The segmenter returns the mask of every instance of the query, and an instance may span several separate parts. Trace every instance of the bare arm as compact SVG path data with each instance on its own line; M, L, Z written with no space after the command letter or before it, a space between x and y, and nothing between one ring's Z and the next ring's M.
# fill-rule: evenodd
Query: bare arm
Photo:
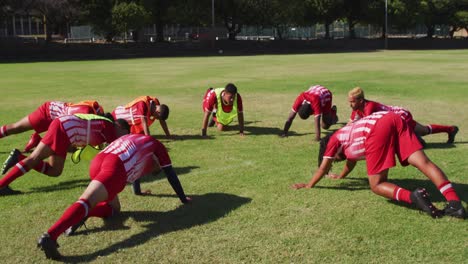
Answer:
M164 132L167 137L170 137L171 135L166 122L165 120L159 120L161 127L162 128Z
M240 135L243 136L244 134L244 117L243 112L239 112L241 113L238 113L238 117L239 129Z
M346 160L345 166L344 166L342 171L338 176L337 174L329 173L329 175L328 176L333 179L342 179L346 177L354 168L357 162L357 161Z
M323 160L320 166L317 170L313 175L311 179L308 184L302 183L297 183L292 185L292 188L296 189L307 188L313 188L321 179L324 175L326 175L332 166L333 159L324 159Z
M211 113L212 112L206 111L204 113L202 124L202 136L207 136L207 129L209 117Z
M150 135L150 133L149 129L148 124L145 117L141 117L142 127L143 125L143 130L145 135Z
M296 115L296 112L292 111L291 110L287 119L287 120L284 125L283 132L280 136L282 137L286 137L294 119Z

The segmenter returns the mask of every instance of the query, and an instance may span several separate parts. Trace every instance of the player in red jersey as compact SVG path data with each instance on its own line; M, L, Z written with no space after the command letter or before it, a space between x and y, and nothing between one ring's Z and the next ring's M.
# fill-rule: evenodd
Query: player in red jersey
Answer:
M103 150L92 160L90 168L90 177L91 181L77 202L68 207L56 223L49 228L47 232L40 237L38 241L38 245L44 252L47 258L56 259L60 259L61 255L58 251L57 239L63 232L71 236L84 222L89 217L97 217L106 218L120 212L120 203L117 195L122 191L127 183L131 183L143 176L152 172L158 172L162 168L166 175L167 179L183 204L188 203L191 199L185 195L183 188L171 164L171 161L166 149L162 143L150 136L138 134L132 134L121 137L113 142Z
M36 110L27 116L14 123L1 126L0 129L0 138L15 134L18 134L26 131L33 130L36 132L32 134L31 138L25 147L24 152L28 152L40 142L41 138L39 134L46 131L53 120L61 116L70 115L77 113L90 114L96 114L100 115L104 114L103 108L99 104L97 101L85 101L74 103L55 101L50 101L44 103Z
M321 133L321 127L324 129L328 129L331 125L336 124L338 120L337 115L336 106L332 105L332 93L326 88L320 85L316 85L310 87L307 91L303 92L296 98L284 127L283 133L279 136L286 137L290 127L297 113L303 119L308 119L310 115L314 114L315 128L315 140L319 142Z
M119 137L128 133L129 128L125 120L118 120L114 122L110 119L101 116L89 114L77 114L62 116L53 120L46 134L34 151L28 156L23 155L18 149L13 150L3 165L2 174L12 168L0 181L0 195L6 195L18 193L7 186L19 177L22 176L32 169L48 176L57 177L61 175L64 165L67 152L70 146L79 147L84 147L88 145L96 146L105 143L110 143ZM48 163L42 161L50 156Z
M322 140L321 149L319 153L319 161L320 165L313 175L309 183L298 183L291 186L296 189L314 187L331 168L332 162L347 159L345 169L352 170L356 161L366 159L368 178L371 189L374 193L387 198L412 204L434 217L439 217L443 214L465 219L466 213L454 188L442 170L427 157L414 133L397 113L389 112L377 112L349 124ZM389 168L396 166L395 156L396 154L401 165L406 166L410 164L418 169L433 182L448 202L443 211L438 210L431 202L425 189L419 188L412 192L387 181Z
M403 119L408 122L409 125L414 131L418 136L424 136L429 134L442 133L448 133L448 138L447 143L453 143L456 135L459 130L457 126L451 126L441 125L435 124L423 125L415 121L409 111L403 108L399 107L391 106L387 106L377 102L366 100L364 96L364 91L360 87L356 87L348 93L348 100L353 111L352 111L350 119L351 122L379 111L391 111L400 114Z
M118 106L112 113L115 119L123 119L127 121L130 126L130 133L136 133L150 135L149 127L155 120L159 120L159 122L164 132L167 137L171 137L166 121L169 115L169 110L168 106L164 104L160 104L159 100L155 97L145 96L141 96L124 106Z
M209 125L211 126L216 123L217 129L221 131L225 130L226 126L232 122L237 115L239 126L239 131L241 136L244 136L244 121L242 97L237 91L237 88L234 84L230 83L223 88L209 88L205 94L202 105L204 113L202 124L202 136L207 136L207 129L210 116L212 113L212 120Z

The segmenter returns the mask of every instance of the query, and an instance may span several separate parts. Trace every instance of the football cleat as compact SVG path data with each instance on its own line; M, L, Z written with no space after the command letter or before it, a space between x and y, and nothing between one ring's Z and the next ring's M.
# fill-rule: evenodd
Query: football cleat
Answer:
M457 126L453 126L453 131L448 133L448 138L447 143L450 144L454 143L455 137L459 130L459 128Z
M24 149L24 152L29 152L30 150L34 148L38 145L42 138L41 137L38 133L33 133L31 136L30 140L29 140Z
M2 169L2 175L6 173L8 170L19 162L19 155L22 153L17 149L13 149L10 153L8 158L7 158L3 164Z
M59 246L56 241L55 241L51 239L49 234L48 233L44 233L38 240L37 245L37 247L44 251L46 258L55 260L59 260L63 257L62 256L57 249Z
M16 190L11 189L9 186L4 186L6 187L0 188L0 196L12 195L21 194L21 192Z
M443 215L442 211L438 210L432 203L429 198L429 196L427 192L424 188L418 188L412 192L410 196L411 200L414 205L434 218L438 218L442 216Z
M462 205L461 201L457 201L453 200L452 201L448 201L448 203L443 210L444 214L444 215L464 219L466 218L466 214L465 210Z
M84 225L85 227L86 229L86 227L85 223L88 218L86 217L84 218L78 223L70 227L64 232L66 234L64 235L70 236L74 235L74 234L78 228L79 228Z

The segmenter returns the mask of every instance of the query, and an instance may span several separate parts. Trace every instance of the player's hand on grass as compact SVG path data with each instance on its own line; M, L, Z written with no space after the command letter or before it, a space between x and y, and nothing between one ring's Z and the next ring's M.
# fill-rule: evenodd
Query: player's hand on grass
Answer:
M309 187L308 186L308 185L304 183L298 183L294 184L290 187L297 190L298 189L307 188L311 188Z
M339 175L334 173L329 173L325 176L328 178L333 179L341 179L343 178Z

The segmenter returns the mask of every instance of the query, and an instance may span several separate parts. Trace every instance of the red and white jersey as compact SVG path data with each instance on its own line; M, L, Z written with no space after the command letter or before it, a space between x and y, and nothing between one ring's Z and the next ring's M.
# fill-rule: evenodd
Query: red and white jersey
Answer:
M316 85L309 88L309 89L299 95L296 99L292 107L292 111L296 113L299 109L302 104L307 103L311 105L312 110L312 114L315 116L321 115L323 113L327 113L331 111L332 93L326 88L320 85Z
M123 119L127 121L130 125L140 124L141 122L141 118L145 118L146 117L149 110L144 102L139 102L129 107L121 106L116 107L112 114L113 114L114 118L119 119Z
M96 146L106 142L109 143L113 141L117 138L115 130L113 123L102 119L92 119L90 120L82 119L74 115L66 115L58 118L71 144L76 147L83 147L87 145L91 145Z
M203 107L203 111L213 112L213 110L217 108L218 105L217 100L215 89L210 89L212 90L208 90L204 97L202 107ZM243 106L241 94L237 93L237 112L242 114L243 110ZM222 107L224 112L226 113L230 113L232 111L233 105L226 105L222 102Z
M160 167L163 168L171 165L171 160L165 147L162 143L150 136L139 134L129 134L119 138L113 142L102 151L102 153L110 153L118 156L123 163L127 174L127 182L131 183L153 170L156 162L159 162Z
M79 113L84 114L92 114L101 113L102 109L97 102L93 101L85 101L75 104L66 102L56 101L49 101L48 104L48 112L50 120L53 120L59 117L67 115L71 115ZM94 109L92 104L86 105L87 102L93 103L98 108Z
M381 111L386 111L393 112L399 115L400 115L403 120L407 121L411 118L412 120L412 116L411 113L407 110L401 107L395 106L388 106L374 101L366 100L365 99L364 107L363 111L359 110L356 110L352 111L350 119L354 121L370 115L373 113Z
M48 111L50 119L53 120L59 117L66 115L68 115L68 103L57 101L50 101L52 102L48 102Z
M324 158L334 159L337 152L342 148L343 152L348 160L360 160L365 159L365 144L367 137L374 127L374 126L378 120L388 113L388 112L383 111L374 113L366 117L360 119L350 124L349 124L335 132L331 137L324 154Z

